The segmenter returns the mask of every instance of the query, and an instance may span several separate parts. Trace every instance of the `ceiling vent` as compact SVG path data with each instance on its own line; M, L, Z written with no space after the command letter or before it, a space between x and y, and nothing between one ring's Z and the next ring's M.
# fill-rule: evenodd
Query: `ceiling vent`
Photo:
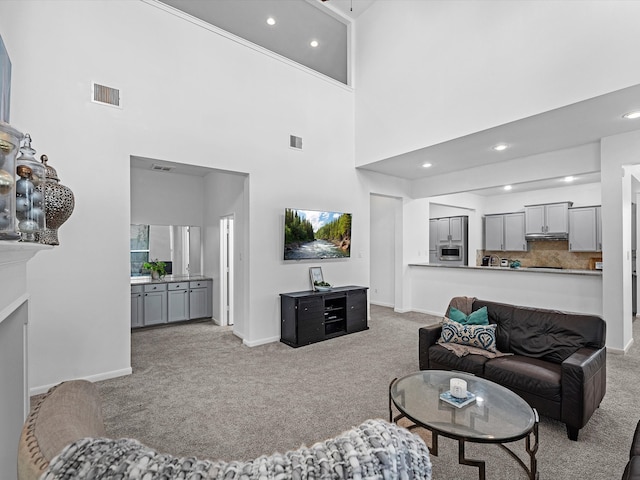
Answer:
M302 139L303 138L292 135L290 135L290 147L293 148L297 149L302 150Z
M169 172L173 170L173 167L166 166L164 165L152 164L151 169L152 170L165 172Z
M120 102L121 101L120 94L120 90L93 82L92 83L92 101L100 104L118 107L122 108Z

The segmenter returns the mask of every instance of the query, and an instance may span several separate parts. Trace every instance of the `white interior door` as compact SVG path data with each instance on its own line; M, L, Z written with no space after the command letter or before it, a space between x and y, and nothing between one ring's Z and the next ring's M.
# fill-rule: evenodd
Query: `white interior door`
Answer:
M234 283L234 264L233 260L234 256L234 219L233 215L221 217L220 222L220 278L221 298L220 325L234 325L234 291L233 287Z

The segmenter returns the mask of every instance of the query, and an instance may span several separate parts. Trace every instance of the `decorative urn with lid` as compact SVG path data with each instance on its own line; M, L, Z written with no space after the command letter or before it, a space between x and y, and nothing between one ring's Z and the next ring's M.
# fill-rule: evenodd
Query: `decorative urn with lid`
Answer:
M15 167L16 163L16 157L19 149L23 134L13 128L8 124L0 121L0 240L17 240L20 236L16 229L17 226L15 217L16 211Z
M45 228L45 217L43 195L40 187L45 180L45 167L34 158L35 151L31 146L31 136L27 133L24 138L24 143L20 150L20 155L16 160L18 180L16 182L16 217L19 222L18 227L22 241L32 242L36 241L36 235L43 232Z
M59 178L57 172L54 168L47 164L48 158L45 154L40 157L45 167L46 173L46 179L43 190L45 205L46 224L45 230L37 235L39 243L51 245L59 245L58 234L59 227L69 218L73 211L75 205L75 201L73 193L70 188L59 183Z

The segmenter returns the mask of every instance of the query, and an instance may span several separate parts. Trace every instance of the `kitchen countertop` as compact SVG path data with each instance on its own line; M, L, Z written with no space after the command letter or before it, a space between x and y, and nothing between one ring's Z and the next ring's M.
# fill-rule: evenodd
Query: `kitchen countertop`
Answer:
M417 267L427 267L436 268L459 269L482 270L518 272L537 273L570 274L577 275L598 276L602 276L602 270L591 270L569 269L545 268L529 268L525 267L515 268L491 266L476 266L454 265L446 265L422 263L412 263L408 266Z
M153 280L150 276L132 277L131 276L130 283L132 285L150 284L157 283L165 283L187 281L197 281L212 280L212 278L200 275L166 275L159 280Z

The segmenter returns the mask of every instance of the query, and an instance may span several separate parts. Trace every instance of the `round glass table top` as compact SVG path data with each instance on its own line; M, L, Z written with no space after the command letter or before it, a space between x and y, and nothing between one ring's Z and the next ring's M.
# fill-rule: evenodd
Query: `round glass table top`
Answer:
M465 373L453 371L425 370L408 375L393 381L390 387L390 398L401 413L416 423L446 436L462 437L471 441L483 443L500 443L514 441L524 437L532 430L538 416L526 401L508 389L493 382ZM475 401L463 407L454 406L440 399L440 394L448 391L452 377L467 381L467 391L476 395Z

